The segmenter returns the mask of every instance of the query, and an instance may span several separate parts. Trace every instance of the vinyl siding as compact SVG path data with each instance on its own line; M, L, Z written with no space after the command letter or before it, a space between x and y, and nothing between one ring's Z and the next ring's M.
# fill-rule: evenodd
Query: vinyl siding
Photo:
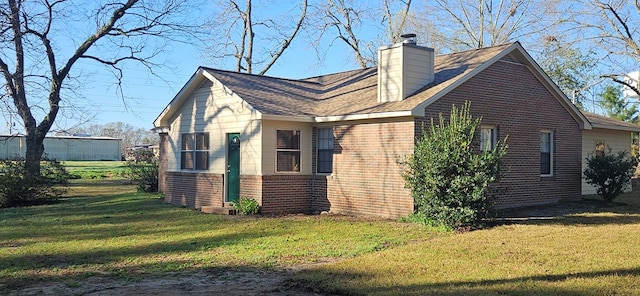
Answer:
M279 121L263 121L262 142L262 157L263 161L262 165L262 175L287 174L299 174L308 175L312 173L312 128L310 124ZM301 153L300 158L300 172L288 172L276 173L276 130L300 130L301 133L300 144Z
M605 144L605 153L609 152L608 148L611 148L612 152L616 153L623 150L630 151L631 147L631 134L627 131L619 131L599 128L595 128L591 130L583 130L582 135L582 164L581 177L586 165L586 159L591 154L595 153L595 145L597 140L604 140ZM583 178L582 181L582 195L596 194L596 189L594 186L587 184ZM627 189L630 191L631 187Z
M181 134L185 133L204 132L209 133L210 144L209 167L208 173L224 174L226 170L226 138L228 133L241 133L241 174L259 174L261 167L260 159L261 151L261 131L258 111L254 111L239 98L235 95L227 93L222 87L206 79L190 96L182 105L180 110L171 121L168 143L169 154L167 167L168 171L180 171Z

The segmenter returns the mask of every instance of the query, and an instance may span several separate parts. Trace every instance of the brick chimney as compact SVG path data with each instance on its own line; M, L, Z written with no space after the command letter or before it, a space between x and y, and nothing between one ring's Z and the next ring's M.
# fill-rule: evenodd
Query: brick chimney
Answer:
M415 34L403 34L404 41L385 47L378 48L378 102L382 103L387 102L401 101L426 85L432 82L434 78L434 49L416 45Z

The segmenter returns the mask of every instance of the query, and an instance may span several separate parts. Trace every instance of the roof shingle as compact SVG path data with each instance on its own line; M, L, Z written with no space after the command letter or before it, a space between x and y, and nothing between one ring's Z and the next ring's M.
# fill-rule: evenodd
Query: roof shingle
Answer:
M512 44L496 46L444 55L435 57L434 81L403 100L398 102L378 103L377 98L377 68L368 68L296 80L254 75L207 68L203 68L231 90L263 114L293 116L333 116L401 111L408 111L422 103L427 99L453 84L459 79L494 57Z

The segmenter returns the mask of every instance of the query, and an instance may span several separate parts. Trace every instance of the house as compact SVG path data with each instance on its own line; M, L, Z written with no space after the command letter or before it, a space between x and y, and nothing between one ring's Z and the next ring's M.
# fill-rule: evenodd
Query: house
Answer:
M601 154L608 153L610 148L613 153L620 151L627 151L631 150L632 142L632 132L637 136L640 131L640 126L635 124L629 123L593 113L583 112L592 125L592 129L588 130L583 130L582 135L582 159L584 160L592 154ZM582 188L582 195L596 194L596 187L588 184L583 179ZM582 161L582 172L586 167L586 161ZM630 185L627 190L631 190Z
M256 199L260 203L262 213L306 213L324 211L347 214L395 218L409 215L414 209L414 203L399 173L398 158L411 154L424 125L440 113L449 114L452 104L459 106L470 100L472 114L483 118L478 146L488 147L508 135L509 150L502 164L509 172L498 181L497 205L502 208L551 203L564 199L579 199L583 188L581 174L584 147L582 132L594 130L594 125L568 100L518 42L435 57L433 49L416 45L411 39L379 50L379 66L298 80L253 75L200 67L155 120L155 129L160 135L160 186L166 202L211 211L223 209L242 196ZM603 130L619 128L614 125L599 125Z

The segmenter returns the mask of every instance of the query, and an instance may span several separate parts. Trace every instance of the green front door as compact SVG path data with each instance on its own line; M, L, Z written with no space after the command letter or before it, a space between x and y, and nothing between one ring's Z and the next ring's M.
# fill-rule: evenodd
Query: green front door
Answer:
M240 190L240 135L237 133L227 134L227 194L227 202L236 202L239 200Z

